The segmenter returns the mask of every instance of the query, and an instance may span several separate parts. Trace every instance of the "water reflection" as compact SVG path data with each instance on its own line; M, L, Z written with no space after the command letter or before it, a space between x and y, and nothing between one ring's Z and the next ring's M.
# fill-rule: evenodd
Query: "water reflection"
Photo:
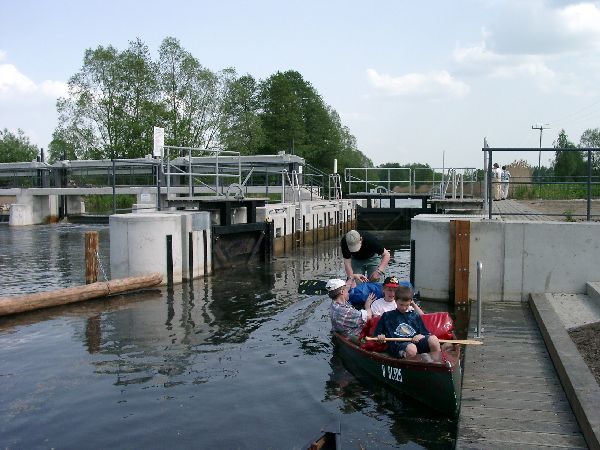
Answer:
M334 351L330 361L331 372L326 382L325 395L325 400L330 401L341 400L342 406L341 410L346 414L361 413L375 420L382 420L386 422L390 433L395 439L394 445L405 444L412 446L416 443L423 448L432 449L445 449L450 448L454 445L456 424L451 420L442 416L433 415L421 405L409 398L399 397L388 390L381 384L363 377L360 382L345 368L338 353ZM385 442L386 438L378 435L373 435L364 440L365 448L380 448Z
M6 224L0 224L0 297L24 294L59 288L79 285L85 283L84 236L86 231L99 231L99 250L100 260L107 276L110 277L109 262L109 241L108 226L76 225L43 225L20 227L10 227Z
M359 383L341 364L332 346L327 297L297 295L299 280L343 275L338 239L332 240L274 260L270 265L230 269L210 277L175 286L55 308L0 319L0 395L6 408L0 411L0 434L6 447L21 448L43 447L76 448L86 441L93 447L138 448L300 448L318 429L335 419L342 423L344 448L450 448L451 435L446 423L392 396L380 387ZM47 243L34 255L38 265L26 263L35 253L21 249L19 238L0 250L1 254L21 255L8 261L3 258L2 280L9 280L17 271L22 284L41 266L54 270L43 283L35 279L25 290L42 290L50 286L77 284L83 273L83 233L90 227L68 226L57 230L46 227L15 234L0 227L1 238L27 237L26 250L40 241ZM407 277L409 256L406 241L394 235L385 245L394 253L390 266L393 273ZM101 230L101 248L108 249L107 230ZM244 427L227 427L227 434L221 431L231 423L243 423ZM8 289L15 291L19 288L14 282ZM65 434L64 423L73 431Z

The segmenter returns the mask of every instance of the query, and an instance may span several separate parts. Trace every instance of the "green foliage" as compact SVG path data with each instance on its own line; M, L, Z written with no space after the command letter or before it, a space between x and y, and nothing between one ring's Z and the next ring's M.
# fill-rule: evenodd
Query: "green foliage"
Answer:
M303 81L299 73L294 71L278 72L261 83L260 90L260 95L262 106L261 120L266 139L265 145L262 150L267 154L276 154L280 151L295 154L300 154L295 150L306 144L306 132L303 115L303 102L307 101L312 87Z
M536 199L559 200L580 199L587 198L587 186L585 182L580 180L580 183L558 184L543 184L526 186L524 185L516 186L512 194L514 199ZM600 185L592 185L592 189L591 196L595 198L600 197Z
M564 216L565 214L565 218L564 220L568 222L574 222L577 220L573 218L574 211L570 210L568 210L563 212Z
M111 46L85 50L83 68L69 80L69 98L61 98L57 103L59 118L59 127L55 131L51 148L51 159L63 158L61 153L73 154L77 157L89 159L143 157L152 147L152 126L161 122L161 109L158 100L158 82L156 78L156 65L152 62L147 46L138 39L131 42L127 50L120 52Z
M36 159L38 153L38 149L35 145L31 144L29 138L25 135L23 130L18 129L16 134L5 128L0 131L0 163L15 162L28 162Z
M161 106L165 113L165 145L199 148L210 148L219 145L219 132L223 119L225 99L228 93L228 88L235 78L235 72L231 69L226 69L219 73L214 73L208 69L203 67L195 57L182 48L178 40L168 36L163 42L159 50L159 83L162 100Z
M112 214L113 202L112 196L102 195L88 195L81 197L85 204L86 212L98 214ZM130 211L137 198L136 195L119 194L115 196L116 209L121 211L125 210Z
M343 126L337 112L323 102L321 97L312 86L297 71L277 72L259 85L261 106L260 118L265 140L263 146L259 148L259 153L274 154L283 151L301 156L311 165L327 173L331 173L336 158L338 162L338 173L342 173L346 167L372 167L372 163L357 147L356 141L347 127Z
M592 164L592 170L594 174L599 175L600 173L600 131L599 127L594 129L589 129L585 130L580 139L579 147L586 148L597 148L598 151L591 152Z
M562 177L565 181L576 180L578 176L586 175L586 166L581 152L557 150L554 165L554 174L557 176ZM569 140L563 128L559 134L558 140L554 142L554 148L569 149L573 149L578 148Z
M223 119L220 125L220 131L221 143L225 150L236 151L247 155L258 154L260 149L265 146L265 135L259 114L261 108L257 81L250 75L245 75L239 78L231 80L228 84L223 106Z
M435 172L428 164L416 163L403 164L397 163L385 163L377 166L383 170L378 171L378 180L388 180L389 176L393 180L403 182L398 184L399 187L406 188L409 184L411 173L414 181L414 187L417 189L423 186L430 186L434 183L441 181L443 175L439 172ZM388 168L394 168L411 169L409 170L399 170L391 171L388 177Z

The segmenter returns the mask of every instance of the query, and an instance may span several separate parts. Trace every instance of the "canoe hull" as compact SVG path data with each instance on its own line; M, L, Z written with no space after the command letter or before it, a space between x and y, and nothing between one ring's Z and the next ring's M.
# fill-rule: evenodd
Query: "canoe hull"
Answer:
M448 417L457 418L460 406L460 390L462 374L460 364L460 349L457 345L452 351L444 351L444 362L430 363L421 361L420 357L404 359L394 358L382 353L367 351L354 344L341 335L334 333L336 342L344 363L351 372L359 377L365 375L386 385L396 392L410 397L418 401L427 408L431 408Z

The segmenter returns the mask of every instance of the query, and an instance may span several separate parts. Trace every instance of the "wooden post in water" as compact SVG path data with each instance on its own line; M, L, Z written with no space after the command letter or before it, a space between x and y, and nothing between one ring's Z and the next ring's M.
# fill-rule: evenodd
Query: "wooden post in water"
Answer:
M86 267L85 272L85 280L86 284L94 283L97 281L98 265L98 258L97 258L99 243L98 231L85 232L85 263Z

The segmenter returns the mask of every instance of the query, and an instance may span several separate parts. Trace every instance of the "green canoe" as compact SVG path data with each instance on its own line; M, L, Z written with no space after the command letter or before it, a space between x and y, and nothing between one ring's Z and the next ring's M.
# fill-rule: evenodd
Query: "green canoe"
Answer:
M443 349L440 361L434 362L425 362L420 355L410 358L400 359L392 357L385 353L374 352L363 349L338 333L334 333L335 340L345 366L357 377L367 376L371 379L380 381L393 390L416 400L428 407L436 410L444 415L454 418L458 416L460 405L462 373L460 363L460 345L450 345Z

